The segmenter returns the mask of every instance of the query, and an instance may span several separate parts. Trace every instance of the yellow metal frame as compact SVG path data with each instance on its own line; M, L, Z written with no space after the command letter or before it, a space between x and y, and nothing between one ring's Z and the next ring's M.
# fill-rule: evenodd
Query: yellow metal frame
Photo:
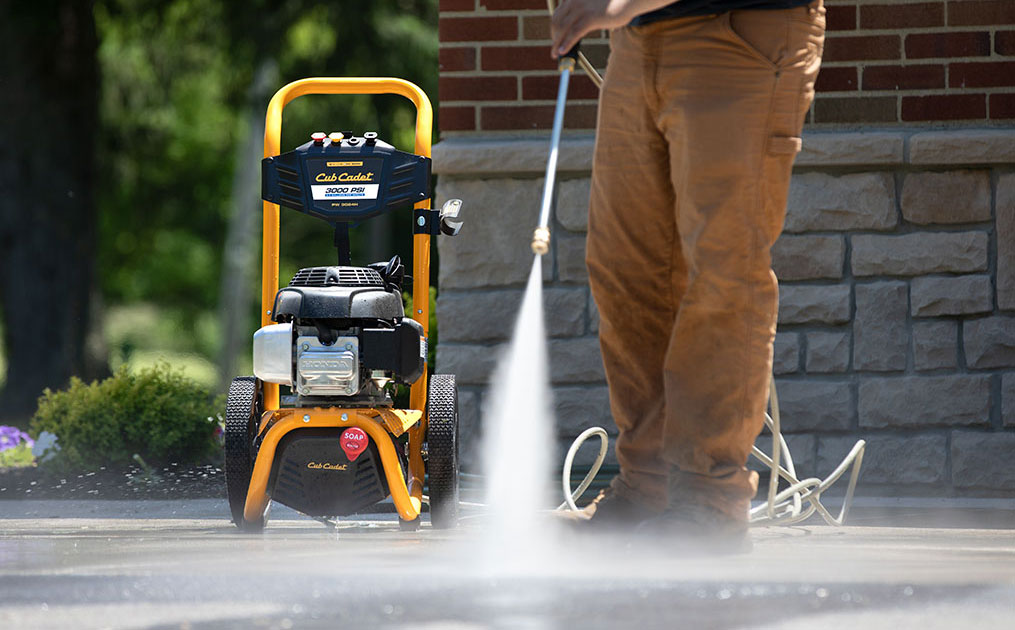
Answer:
M426 429L425 413L427 373L425 367L422 376L410 386L410 408L397 421L383 415L386 410L322 408L279 409L279 385L272 383L262 383L265 418L275 422L262 422L263 434L246 500L244 518L250 522L261 518L270 499L266 493L268 477L279 439L292 429L312 427L358 427L366 431L378 446L392 497L400 516L407 521L419 517L425 468L422 456L422 444ZM264 158L279 155L283 109L295 99L305 95L395 94L403 96L413 103L417 111L414 151L417 155L431 156L432 128L432 107L426 94L411 82L394 78L307 78L287 84L275 94L268 105L264 141ZM279 285L279 240L280 206L265 200L263 207L261 307L261 326L271 325L271 311ZM413 316L428 337L429 298L430 234L413 234ZM407 481L404 477L388 433L400 423L409 434L409 467ZM414 204L416 209L430 209L430 200ZM405 424L414 420L406 430Z

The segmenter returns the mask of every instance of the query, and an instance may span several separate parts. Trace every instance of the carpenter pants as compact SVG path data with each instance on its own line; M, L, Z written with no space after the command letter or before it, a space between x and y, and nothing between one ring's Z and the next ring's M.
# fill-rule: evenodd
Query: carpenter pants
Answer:
M610 393L611 409L619 430L616 450L621 470L612 487L622 496L655 511L702 505L742 523L756 489L758 476L745 468L748 454L762 427L767 401L778 305L778 284L770 266L770 249L782 229L793 160L801 145L800 130L811 102L824 41L825 11L820 0L789 10L746 10L712 16L673 19L613 31L607 72L600 99L593 172L586 260L593 294L600 316L600 342Z

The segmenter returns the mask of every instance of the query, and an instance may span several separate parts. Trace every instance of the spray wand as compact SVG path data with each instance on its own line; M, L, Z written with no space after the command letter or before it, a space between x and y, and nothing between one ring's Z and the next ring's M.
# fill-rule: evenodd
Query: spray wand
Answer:
M570 75L574 71L579 53L579 44L576 44L568 53L560 57L558 64L560 79L552 129L549 155L547 162L541 208L538 225L534 232L531 247L535 255L545 255L549 249L550 238L549 221L552 202L561 133L565 106Z

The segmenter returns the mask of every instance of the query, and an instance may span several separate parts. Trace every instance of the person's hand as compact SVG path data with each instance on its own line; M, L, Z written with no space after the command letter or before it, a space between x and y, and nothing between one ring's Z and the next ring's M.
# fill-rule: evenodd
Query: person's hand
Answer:
M552 58L557 58L566 53L588 33L596 30L616 28L627 24L636 16L672 2L672 0L563 0L552 15L551 32L553 41L551 52Z

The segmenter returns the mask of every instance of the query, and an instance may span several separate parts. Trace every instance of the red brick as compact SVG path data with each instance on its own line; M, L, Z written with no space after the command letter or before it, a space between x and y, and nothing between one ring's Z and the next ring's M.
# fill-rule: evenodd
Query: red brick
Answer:
M523 37L527 40L550 40L550 20L548 15L544 16L527 16L523 17Z
M1015 94L992 94L989 101L990 107L990 117L992 120L1001 119L1015 119Z
M545 0L480 0L480 5L492 11L501 10L538 9L545 11L547 10L547 4Z
M1015 3L1011 0L950 0L948 4L948 25L987 25L1010 24L1015 23Z
M497 130L551 129L555 106L549 105L544 106L493 106L483 107L481 111L481 128L486 131ZM565 128L580 129L591 129L595 127L596 117L596 105L568 105L565 111L564 124Z
M840 61L892 59L899 59L901 55L901 38L897 35L878 35L870 36L831 37L826 39L823 58L825 62Z
M917 65L913 66L867 66L863 72L863 90L933 89L945 87L945 71L943 65Z
M476 7L476 0L440 0L439 5L439 10L443 12L446 11L474 11Z
M467 71L476 69L476 52L475 48L468 47L454 48L442 47L439 51L439 71L444 72Z
M926 2L928 3L897 5L865 5L860 7L860 29L899 29L944 26L944 2Z
M857 27L857 7L853 6L830 6L826 8L826 27L828 31L840 31L855 30Z
M827 67L820 70L815 86L815 90L819 92L854 91L858 89L858 75L857 68L853 67Z
M995 52L1000 55L1009 56L1015 56L1015 31L1000 31L995 33Z
M815 101L814 110L814 123L892 123L897 122L897 98L893 96L885 97L847 98L824 97L819 96Z
M902 121L914 121L980 120L986 118L986 96L981 94L917 96L907 97L902 98Z
M518 22L516 17L450 17L439 19L439 39L443 42L484 41L509 41L518 39Z
M964 33L947 33L917 34L907 35L905 42L906 55L908 59L924 58L936 58L978 56L986 56L990 54L990 35L986 32L968 32Z
M508 47L484 46L481 50L481 66L483 70L491 71L504 70L556 70L557 65L550 55L550 47L546 45L522 46Z
M476 129L475 120L475 108L470 106L447 106L442 104L439 108L438 115L438 128L442 131L467 131Z
M559 86L559 74L545 76L531 76L522 78L522 99L527 100L552 100L556 99ZM598 99L599 90L586 75L578 74L571 77L568 89L568 98L581 99Z
M955 88L984 87L1002 87L1015 85L1015 62L975 62L973 63L952 63L949 67L949 86Z
M513 100L517 99L517 81L515 77L499 76L459 77L443 76L439 78L439 97L441 102L456 101Z

